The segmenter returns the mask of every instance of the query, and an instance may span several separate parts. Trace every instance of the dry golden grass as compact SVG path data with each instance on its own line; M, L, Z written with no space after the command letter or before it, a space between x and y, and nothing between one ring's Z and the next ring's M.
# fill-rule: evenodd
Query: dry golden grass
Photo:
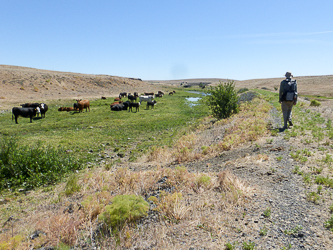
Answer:
M48 205L35 207L26 207L35 211L17 221L13 221L13 235L23 235L16 249L24 249L29 245L39 247L43 245L58 246L62 244L73 246L83 240L89 241L92 236L92 229L97 227L96 217L104 211L104 207L108 204L113 196L123 194L134 194L144 196L162 188L160 197L151 196L151 200L156 204L154 209L159 215L159 219L154 223L143 224L147 230L142 230L126 225L119 235L121 247L125 247L148 244L153 241L159 246L163 248L173 245L170 234L174 233L173 227L190 231L204 239L207 232L217 235L221 234L221 223L226 220L234 205L240 206L246 202L245 197L249 198L254 190L250 186L227 171L219 173L189 173L185 167L179 167L174 169L168 168L158 168L148 171L134 172L124 168L120 168L109 171L98 169L92 171L88 169L80 181L81 191L71 197L60 196L56 198L56 193L61 193L64 185L58 189L52 197L48 197ZM100 241L101 246L117 247L116 238L112 237ZM1 244L14 241L10 231L0 236ZM36 229L45 233L33 241L25 236L32 234ZM162 177L167 177L166 182L161 186L158 182ZM73 213L65 212L67 207L72 204ZM161 234L166 235L164 239L160 237ZM51 200L57 202L52 205ZM20 217L19 210L16 216Z
M257 141L262 137L268 134L268 112L271 107L267 102L261 99L256 99L250 103L243 103L240 107L240 112L232 117L218 121L213 126L208 120L204 120L196 129L195 132L190 133L181 137L172 148L164 147L154 147L148 155L142 157L141 161L145 162L168 163L175 162L179 163L197 160L215 156L224 151L244 145L245 143ZM216 138L220 138L217 143Z

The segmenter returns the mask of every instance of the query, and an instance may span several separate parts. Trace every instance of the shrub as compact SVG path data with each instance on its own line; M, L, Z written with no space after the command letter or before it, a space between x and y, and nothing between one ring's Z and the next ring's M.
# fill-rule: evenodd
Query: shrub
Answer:
M307 198L307 200L313 202L315 204L319 204L320 196L315 192L310 192L306 194Z
M17 248L20 244L23 240L24 242L24 237L20 235L17 235L12 237L7 241L1 241L0 244L0 248L1 250L5 249L3 250L12 249L17 249Z
M196 179L195 184L194 189L196 190L201 188L202 187L207 188L211 183L211 178L208 176L204 174L197 178L197 181Z
M333 232L333 214L329 220L325 222L324 226L329 229Z
M266 227L264 225L264 228L260 229L259 234L261 236L266 236L268 231Z
M263 212L264 217L269 218L271 215L271 210L272 209L268 208Z
M238 100L237 93L234 86L234 82L230 82L224 83L222 85L221 81L220 84L214 88L212 86L208 92L211 95L207 95L206 102L209 107L211 111L213 116L218 119L222 119L230 117L233 113L238 113L239 109L238 104Z
M228 250L234 250L236 246L236 243L231 243L229 242L225 244L225 249Z
M69 178L66 184L64 193L65 193L66 196L69 196L76 192L80 191L80 185L78 185L77 180L78 182L78 177L74 174L72 174Z
M190 207L184 205L183 201L182 203L183 198L182 193L178 192L176 192L172 194L170 194L164 191L161 191L159 200L154 199L157 205L156 209L155 210L162 214L166 219L176 222L176 223L183 218L186 214Z
M0 139L0 189L23 187L29 189L47 184L52 184L62 179L62 178L66 173L80 169L82 166L79 161L74 158L70 155L66 154L66 151L62 148L57 149L50 146L44 147L40 141L31 146L19 146L17 143L17 138L6 138Z
M312 106L317 107L321 105L321 103L319 101L315 100L311 100L310 106Z
M147 215L147 211L149 210L149 206L147 202L140 196L132 195L116 195L112 200L112 204L105 207L105 212L99 215L99 220L103 221L109 226L113 229L120 229L127 223L133 223L138 219L142 217Z
M251 250L255 249L255 243L250 241L247 243L248 242L243 242L242 246L244 250Z

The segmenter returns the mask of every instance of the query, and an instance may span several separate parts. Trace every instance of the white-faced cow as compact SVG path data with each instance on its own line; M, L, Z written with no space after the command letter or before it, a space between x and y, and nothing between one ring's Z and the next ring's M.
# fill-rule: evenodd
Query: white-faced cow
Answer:
M45 114L48 110L48 105L44 103L41 103L39 107L40 108L41 118L43 118L44 117L45 119Z

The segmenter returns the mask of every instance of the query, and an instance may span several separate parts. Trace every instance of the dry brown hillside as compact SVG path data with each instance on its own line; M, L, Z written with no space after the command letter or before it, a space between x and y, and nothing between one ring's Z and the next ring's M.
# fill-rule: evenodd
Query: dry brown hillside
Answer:
M298 84L298 91L300 95L312 95L316 96L317 95L329 97L333 97L333 75L325 75L323 76L298 76L300 77L295 76L294 79L296 79ZM257 79L248 80L240 81L236 81L236 86L240 88L263 88L265 87L271 90L274 90L274 88L279 88L279 83L285 78L281 77L281 78Z
M130 78L107 75L99 75L52 71L32 68L4 65L0 65L0 82L1 86L0 97L0 110L7 109L24 102L45 102L50 100L65 99L74 99L78 98L83 99L87 98L113 97L118 96L120 92L154 92L165 86L175 87L179 87L181 83L192 85L198 85L202 83L213 85L230 80L225 78L210 78L186 79L163 81L159 80L143 81L138 78ZM304 76L294 77L298 82L298 91L300 96L307 95L333 97L333 75L327 75L325 76ZM235 80L236 88L266 88L273 91L279 87L279 83L285 78L256 79L240 81ZM333 106L330 100L326 100L328 106Z
M132 92L136 91L140 93L155 91L158 86L152 85L137 78L129 78L106 75L98 75L51 71L24 67L0 65L0 82L1 86L0 97L0 109L7 109L14 105L26 102L40 102L49 100L78 98L82 99L87 98L101 98L102 96L109 97L118 96L120 92Z

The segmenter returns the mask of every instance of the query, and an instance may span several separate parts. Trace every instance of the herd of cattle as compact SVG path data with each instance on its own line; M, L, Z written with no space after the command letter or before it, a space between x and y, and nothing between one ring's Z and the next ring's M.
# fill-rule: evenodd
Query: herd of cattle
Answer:
M138 113L142 101L147 103L147 110L150 107L154 108L157 102L153 99L156 97L162 98L164 94L161 90L156 94L152 93L144 93L144 95L139 96L137 92L134 92L134 94L123 92L119 94L119 97L115 98L113 103L110 105L111 111L117 111L128 110L132 112L134 107ZM48 106L44 103L26 103L21 105L21 109L20 107L13 107L12 112L12 121L15 116L15 123L18 124L17 119L19 116L29 118L31 123L33 117L41 115L41 118L45 118L45 114L48 110ZM74 107L60 107L57 111L77 111L82 112L84 109L87 110L88 108L90 113L90 104L89 100L85 100L77 99L73 106ZM172 95L176 92L169 92L169 95ZM122 99L127 97L127 101L122 101ZM102 97L102 99L106 99L106 97Z

